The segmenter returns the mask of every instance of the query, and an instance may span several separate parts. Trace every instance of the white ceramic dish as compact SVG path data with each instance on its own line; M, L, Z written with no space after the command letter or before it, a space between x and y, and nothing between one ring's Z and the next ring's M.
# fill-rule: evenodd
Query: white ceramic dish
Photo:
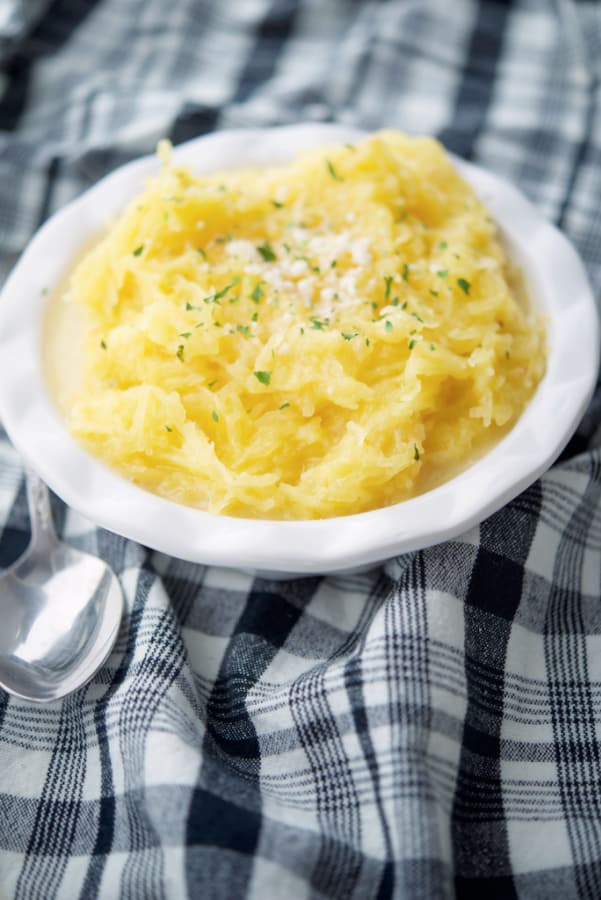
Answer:
M594 387L599 360L598 318L594 301L582 263L566 239L545 221L519 192L502 180L474 166L457 160L458 168L483 199L499 225L511 254L525 273L534 300L548 317L549 368L534 397L513 430L489 453L461 475L426 494L387 508L335 519L289 522L239 519L212 515L173 503L134 486L93 458L70 437L45 388L41 358L42 322L47 290L64 278L83 243L100 232L157 167L154 156L136 161L113 173L49 220L34 238L5 285L0 300L0 416L14 445L63 500L99 525L171 555L201 563L248 569L280 577L354 569L448 539L481 521L517 495L546 470L567 443L586 407ZM358 132L337 126L303 125L265 130L221 132L178 146L175 158L201 173L245 164L260 165L286 161L301 148L323 143L356 141Z

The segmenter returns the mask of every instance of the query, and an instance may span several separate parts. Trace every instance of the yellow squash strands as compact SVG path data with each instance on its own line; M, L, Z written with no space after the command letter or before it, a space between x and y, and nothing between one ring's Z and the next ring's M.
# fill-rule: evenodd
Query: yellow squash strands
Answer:
M518 300L517 283L486 211L434 141L383 131L354 146L334 146L305 153L288 167L197 177L170 164L168 145L161 149L163 168L74 271L68 299L86 312L85 358L79 391L69 413L71 430L92 452L139 485L172 499L217 513L264 518L300 519L343 515L381 507L422 492L464 468L510 428L530 398L545 369L543 324Z

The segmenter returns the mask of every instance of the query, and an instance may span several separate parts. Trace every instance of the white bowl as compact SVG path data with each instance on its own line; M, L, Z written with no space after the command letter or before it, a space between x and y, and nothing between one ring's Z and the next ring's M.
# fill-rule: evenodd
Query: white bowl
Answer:
M599 360L598 320L594 299L582 264L568 241L542 217L514 187L478 167L456 160L457 167L491 211L506 241L511 255L524 272L534 301L548 317L548 367L534 397L511 432L483 458L460 475L428 493L389 507L360 514L315 521L267 521L218 516L176 504L136 487L95 459L73 440L47 392L43 376L41 346L45 291L65 277L82 245L98 233L141 187L144 179L158 169L155 157L146 157L117 170L50 219L33 239L0 294L0 415L12 442L52 489L70 505L97 524L160 551L195 562L261 571L275 577L356 569L454 537L499 509L534 481L557 458L580 420L594 388ZM222 132L188 142L175 150L175 158L198 172L287 161L299 149L324 143L353 141L362 135L339 126L301 125L263 130Z

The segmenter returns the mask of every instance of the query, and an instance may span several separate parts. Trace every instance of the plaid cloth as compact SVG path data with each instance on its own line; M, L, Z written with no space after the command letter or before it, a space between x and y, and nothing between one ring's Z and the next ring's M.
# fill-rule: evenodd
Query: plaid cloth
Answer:
M91 685L62 702L43 709L0 696L0 896L10 898L392 898L598 898L601 894L601 459L596 447L601 408L599 393L562 462L511 504L460 539L391 561L364 575L275 582L171 559L100 530L53 499L57 528L67 541L105 557L121 577L128 609L115 651ZM0 1L0 257L3 274L47 215L122 161L151 151L164 134L178 141L222 127L330 119L371 129L386 125L439 135L450 149L508 177L566 231L583 255L595 287L601 287L601 4L568 0L358 2L354 0L60 0L50 3ZM12 562L29 541L20 461L3 436L0 440L0 566Z

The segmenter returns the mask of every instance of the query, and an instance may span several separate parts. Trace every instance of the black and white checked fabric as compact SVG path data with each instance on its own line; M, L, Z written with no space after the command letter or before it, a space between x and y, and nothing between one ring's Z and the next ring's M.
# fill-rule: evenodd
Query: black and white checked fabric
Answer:
M105 556L121 577L128 609L114 654L90 686L60 704L38 709L0 694L0 897L13 898L253 898L591 898L601 897L601 460L596 432L601 421L599 394L560 464L505 509L456 541L397 559L364 575L270 583L241 573L195 566L162 556L91 526L55 499L55 523L66 541ZM594 0L457 0L239 0L0 0L0 269L4 276L34 230L51 212L121 162L148 151L166 134L177 142L214 129L309 120L339 121L371 129L386 126L436 134L453 150L509 178L567 232L582 254L597 292L601 287L601 6ZM3 436L0 440L0 567L12 563L29 539L20 461Z

